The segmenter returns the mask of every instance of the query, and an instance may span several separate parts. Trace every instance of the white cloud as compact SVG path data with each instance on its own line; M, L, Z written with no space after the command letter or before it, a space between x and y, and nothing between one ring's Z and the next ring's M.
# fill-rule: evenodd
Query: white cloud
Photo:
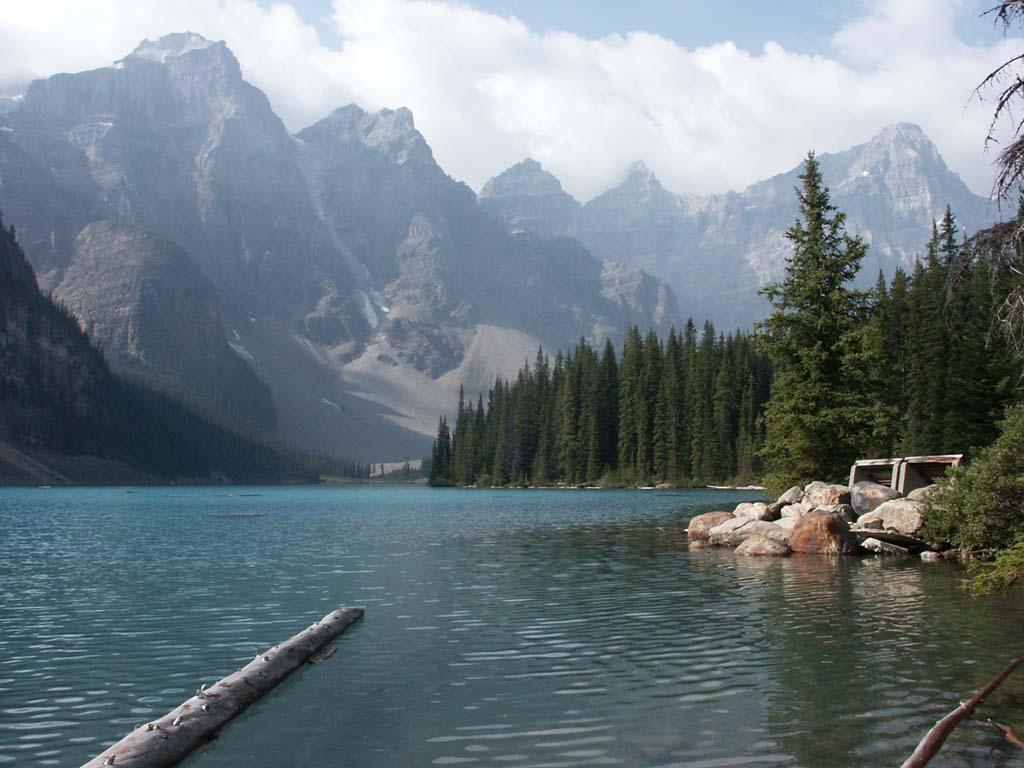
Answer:
M1019 38L979 47L962 43L955 28L962 0L877 0L857 19L836 31L830 56L796 54L769 42L761 51L747 52L726 41L691 51L650 33L629 33L593 40L562 32L534 32L518 20L436 0L334 0L333 19L344 45L331 50L289 4L261 5L253 0L179 0L170 14L163 0L92 0L36 0L5 11L0 34L0 87L27 76L106 65L131 50L140 39L186 29L229 42L249 80L264 89L290 128L297 130L350 100L370 109L408 105L444 169L478 189L488 177L530 154L559 176L569 190L584 200L615 183L630 162L643 158L671 190L701 193L736 189L796 165L809 148L832 152L865 141L888 122L915 121L935 140L948 163L977 191L986 193L992 177L989 157L981 152L992 104L969 100L975 84L994 66L1022 48Z

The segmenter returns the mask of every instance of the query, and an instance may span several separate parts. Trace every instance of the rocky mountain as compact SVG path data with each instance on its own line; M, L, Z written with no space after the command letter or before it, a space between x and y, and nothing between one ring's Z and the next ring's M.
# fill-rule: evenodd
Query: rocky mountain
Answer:
M0 220L0 483L139 483L174 480L193 482L256 482L315 481L322 474L366 474L367 467L332 461L273 443L225 421L201 407L112 372L99 348L80 327L78 318L39 290L33 269L19 245L14 227L7 231ZM122 246L126 236L119 227L103 224L88 227L82 238L107 238ZM172 266L181 252L160 244L151 250L170 249L170 256L152 256ZM133 316L124 326L131 336L134 320L144 327L154 318ZM128 269L131 275L115 287L130 287L141 271ZM139 327L144 340L151 329ZM169 298L188 298L179 293Z
M274 427L274 409L269 390L224 335L220 306L215 290L181 248L169 240L121 223L99 221L88 224L77 236L70 259L52 296L70 310L93 340L108 352L108 360L116 370L138 372L162 384L190 388L220 408L270 431Z
M551 238L564 235L569 231L579 212L581 206L572 196L565 192L557 178L545 170L533 158L527 158L491 180L484 186L479 195L480 204L485 211L499 219L510 232L531 232L542 237Z
M766 314L768 304L756 294L759 287L781 276L789 246L782 235L798 215L794 188L799 186L800 167L737 192L711 196L679 195L664 189L651 170L639 162L630 169L621 184L583 205L568 225L563 217L553 234L576 236L596 256L617 259L666 279L677 294L683 315L711 319L720 327L748 327ZM969 232L990 224L991 211L985 198L975 195L944 163L937 149L917 125L899 124L885 128L869 142L842 152L817 156L835 205L847 213L848 230L865 238L872 245L859 275L863 285L872 284L880 269L890 276L898 266L909 269L930 235L931 227L949 205ZM536 195L537 208L524 201L533 182L518 180L522 194L503 206L501 196L481 196L482 202L496 217L517 227L552 233L550 219L537 226L516 211L541 210L549 192ZM525 165L531 177L550 190L553 180L547 173L524 163L494 179L494 185L507 176L521 177Z
M424 454L438 417L463 379L485 387L484 377L518 370L527 346L563 347L578 338L620 337L630 323L664 329L679 320L671 289L634 268L608 266L575 241L511 233L485 213L472 190L444 174L407 109L369 113L346 106L295 136L289 134L262 92L246 82L228 47L188 32L146 42L110 67L35 81L16 105L0 115L0 204L19 225L21 241L47 290L54 290L107 346L111 359L170 376L259 422L266 416L254 373L271 392L279 435L312 448L377 460Z

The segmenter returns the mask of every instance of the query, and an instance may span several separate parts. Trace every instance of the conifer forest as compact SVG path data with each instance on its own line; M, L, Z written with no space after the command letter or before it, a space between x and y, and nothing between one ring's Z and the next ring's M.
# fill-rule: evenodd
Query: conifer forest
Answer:
M1017 278L1005 265L1005 241L981 234L966 238L950 209L937 224L911 270L898 269L890 281L880 274L873 290L850 287L868 245L844 232L844 215L833 207L812 152L801 177L801 219L785 235L795 245L785 280L764 289L776 312L752 332L719 333L709 322L699 327L692 321L663 338L631 328L620 351L607 341L599 350L584 340L552 358L541 348L512 381L499 378L485 398L460 396L452 419L442 415L433 449L430 479L433 485L695 485L763 482L779 488L808 477L841 480L855 459L968 451L991 443L1004 409L1021 397L1019 370L1003 336L995 332L998 311Z

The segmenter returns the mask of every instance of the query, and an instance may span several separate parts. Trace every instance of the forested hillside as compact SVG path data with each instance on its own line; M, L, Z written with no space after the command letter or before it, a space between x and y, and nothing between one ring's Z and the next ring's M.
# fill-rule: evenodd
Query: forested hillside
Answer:
M780 286L770 287L779 311L752 334L718 335L709 323L699 334L691 321L681 334L672 329L665 340L631 330L619 356L609 342L600 355L585 342L551 362L543 352L512 381L497 380L486 404L459 401L453 422L442 416L434 451L431 481L435 484L621 484L754 482L774 472L775 483L842 478L853 459L970 451L993 442L1006 407L1023 399L1019 367L997 328L999 309L1017 279L1002 251L1007 243L988 231L963 242L955 215L947 209L910 274L898 269L890 283L880 274L874 290L862 291L850 287L867 245L842 233L844 217L832 206L812 154L805 172L804 213L808 221L826 221L828 242L849 242L848 260L832 275L838 256L809 255L803 284L790 285L787 300L779 298ZM786 235L812 244L822 239L800 225Z
M263 482L316 481L323 475L367 476L368 467L281 446L205 410L199 402L184 400L184 393L157 392L140 380L115 376L72 315L39 292L34 273L16 239L15 228L5 229L0 219L0 439L47 461L48 457L88 456L116 463L158 479L259 481ZM71 478L86 482L93 478L82 476Z
M497 380L487 403L458 403L453 436L445 418L441 420L432 463L432 483L485 484L639 484L651 481L706 483L728 478L752 480L758 476L759 417L769 393L770 367L748 334L720 336L710 323L699 333L691 321L680 334L672 329L664 342L652 331L642 338L636 327L630 329L620 356L609 341L599 354L583 340L568 354L557 353L553 364L541 349L533 365L525 365L514 382Z

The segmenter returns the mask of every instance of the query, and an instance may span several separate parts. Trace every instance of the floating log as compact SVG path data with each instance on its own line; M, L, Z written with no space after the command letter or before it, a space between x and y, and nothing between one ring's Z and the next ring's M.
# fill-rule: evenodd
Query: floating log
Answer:
M961 720L969 715L1019 666L1024 663L1024 657L1019 657L1008 665L991 681L967 702L962 702L951 712L936 723L919 743L912 755L902 764L901 768L922 768L936 755L952 731Z
M208 688L202 686L195 695L164 716L139 727L81 767L98 768L112 765L133 768L163 768L175 765L214 737L223 726L286 679L294 670L309 660L364 615L363 608L342 608L334 611L284 642L258 655L247 665Z

